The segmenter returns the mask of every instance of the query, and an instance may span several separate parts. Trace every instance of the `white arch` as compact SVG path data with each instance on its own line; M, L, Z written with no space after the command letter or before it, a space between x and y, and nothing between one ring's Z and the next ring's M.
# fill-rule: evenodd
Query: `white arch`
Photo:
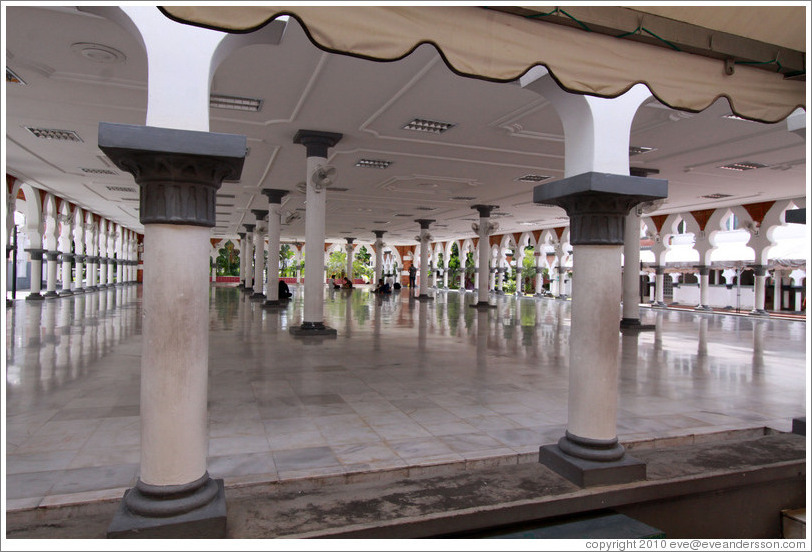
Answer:
M18 209L25 217L24 231L30 248L35 249L41 249L43 244L44 224L40 192L27 183L22 183L20 188L25 196L25 200L22 205L22 210Z

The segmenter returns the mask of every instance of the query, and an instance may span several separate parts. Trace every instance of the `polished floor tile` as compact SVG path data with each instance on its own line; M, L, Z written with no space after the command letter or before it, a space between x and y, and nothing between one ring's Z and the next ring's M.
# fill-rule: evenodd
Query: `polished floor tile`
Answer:
M268 311L236 289L216 286L210 289L209 410L209 472L229 484L434 466L451 462L514 463L518 455L534 454L540 445L557 442L566 428L569 349L570 301L492 296L496 309L480 311L466 307L476 299L471 293L432 291L433 301L415 301L407 291L379 298L361 286L350 294L325 291L325 324L338 330L335 339L292 338L287 328L302 323L301 288L294 286L294 298L286 308ZM133 484L138 476L140 436L141 286L131 286L37 303L18 301L6 311L6 486L9 509L106 498ZM618 430L620 439L660 439L766 426L787 430L792 418L806 413L806 322L643 308L641 322L656 325L656 331L618 335L620 350Z

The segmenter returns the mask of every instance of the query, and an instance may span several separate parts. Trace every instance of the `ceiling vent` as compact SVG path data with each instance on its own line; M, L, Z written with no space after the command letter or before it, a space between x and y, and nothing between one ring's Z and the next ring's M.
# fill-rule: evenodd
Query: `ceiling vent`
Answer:
M651 147L639 146L629 146L629 155L631 156L643 154L653 151L656 151L656 148Z
M217 194L217 198L236 198L236 195L234 194Z
M116 186L106 186L106 187L109 191L118 192L136 192L136 189L132 187Z
M214 108L253 112L260 112L263 101L259 99L224 95L214 94L210 94L210 107Z
M414 208L419 211L432 211L436 210L435 208L423 206L418 207Z
M767 165L755 162L738 162L725 165L718 167L724 169L738 171L744 171L756 169L763 168L767 167Z
M393 215L396 217L412 217L415 215L409 214L404 214L401 213Z
M51 129L28 127L24 127L31 133L38 138L48 140L70 141L75 142L83 142L83 141L76 131L71 130Z
M701 198L712 199L720 199L733 196L731 194L715 193L712 194L711 194L700 196Z
M80 168L81 171L87 174L102 175L117 175L118 173L114 171L109 169L87 168Z
M472 201L476 199L476 197L472 196L454 196L450 198L451 200L460 201Z
M6 71L7 83L17 84L22 85L28 84L20 78L14 71L7 67L6 66Z
M441 134L454 127L457 124L446 122L438 121L416 118L415 118L408 122L401 128L408 130Z
M356 162L355 166L358 167L368 168L383 169L387 169L394 162L383 160L365 159L361 159Z
M338 187L330 187L327 189L331 192L348 192L349 190L348 188Z
M119 200L123 201L134 202L138 202L140 201L139 198L131 198L127 197L129 198L122 198Z
M532 174L528 174L518 178L514 181L523 182L528 182L532 183L541 182L551 178L551 176L543 175Z
M389 224L390 221L385 221L379 220L377 221L372 221L374 225L375 224Z

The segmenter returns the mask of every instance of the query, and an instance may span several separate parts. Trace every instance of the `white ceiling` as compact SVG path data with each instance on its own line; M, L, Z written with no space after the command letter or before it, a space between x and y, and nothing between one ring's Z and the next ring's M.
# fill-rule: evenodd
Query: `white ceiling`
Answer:
M543 97L512 84L499 84L460 77L448 70L433 48L425 44L400 62L379 63L325 53L313 47L297 23L291 19L280 45L246 46L224 61L213 78L212 93L261 98L264 104L258 113L211 109L211 131L247 135L250 151L239 183L224 183L218 195L217 224L212 237L232 237L255 219L250 209L267 209L267 198L259 193L262 188L291 189L282 209L287 212L305 208L303 195L295 190L305 175L305 149L291 140L298 129L340 132L345 136L330 152L329 163L337 167L337 186L348 191L328 191L326 233L330 242L352 236L360 242L374 242L373 230L385 230L387 244L413 243L420 226L413 219L436 219L431 231L436 241L473 235L470 224L478 216L470 205L484 203L499 205L500 233L561 226L567 223L562 209L532 204L532 183L515 181L527 173L563 177L564 149L561 122ZM138 42L111 22L70 8L6 7L6 63L27 85L6 84L6 171L139 232L137 188L130 175L110 166L95 141L99 121L144 124L147 115L146 57ZM651 152L629 158L632 166L659 170L658 177L669 181L669 197L657 214L806 196L806 145L803 137L788 131L786 121L770 125L722 118L730 110L724 98L700 114L679 113L652 100L639 110L632 129L631 145L657 148ZM127 59L119 63L98 63L80 55L76 43L97 43L122 52ZM84 142L54 142L35 138L25 126L75 130ZM456 123L442 136L401 129L415 117ZM283 228L283 240L304 240L304 216ZM739 173L717 167L736 161L760 162L769 167ZM354 164L361 158L392 161L388 169L357 168ZM113 169L118 175L88 175L81 168ZM716 200L701 197L715 192L731 196Z

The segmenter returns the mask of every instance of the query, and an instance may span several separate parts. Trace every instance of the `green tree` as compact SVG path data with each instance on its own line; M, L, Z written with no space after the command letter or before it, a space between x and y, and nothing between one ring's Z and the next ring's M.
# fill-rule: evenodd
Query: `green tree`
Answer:
M448 285L449 289L459 289L459 277L461 270L461 266L458 247L456 243L452 244L452 246L448 266L449 273L448 280Z
M346 253L342 251L335 251L329 255L326 265L328 276L346 277Z
M291 248L289 244L282 244L280 248L280 275L284 277L295 277L295 268L293 259L295 255L293 248Z
M361 246L356 253L353 263L353 273L356 278L363 277L368 283L374 274L374 270L371 264L371 254L365 246Z
M239 276L240 264L240 251L236 249L232 241L228 240L224 246L218 250L218 256L216 260L216 274L219 276Z

